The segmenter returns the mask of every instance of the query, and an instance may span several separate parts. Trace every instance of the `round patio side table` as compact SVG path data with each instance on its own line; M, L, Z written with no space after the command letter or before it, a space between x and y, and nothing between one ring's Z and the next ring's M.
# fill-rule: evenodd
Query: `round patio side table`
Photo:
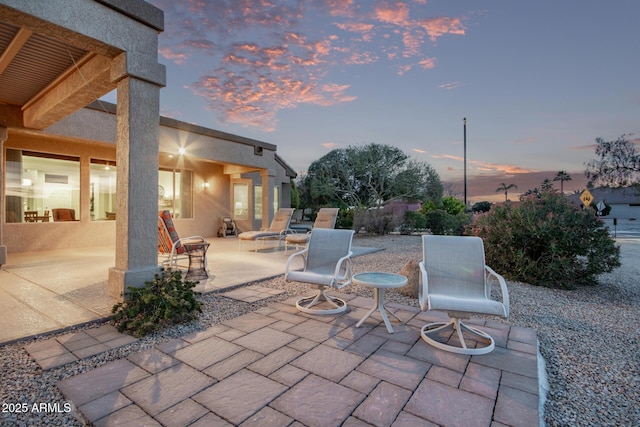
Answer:
M393 329L388 319L387 312L401 322L403 321L397 316L384 307L384 289L399 288L405 286L408 280L405 276L393 273L377 272L366 272L355 274L352 279L352 283L360 285L374 288L374 305L369 311L355 326L360 327L364 321L370 317L378 309L389 333L394 333Z
M210 244L208 243L185 243L184 246L189 258L189 264L185 279L187 280L198 281L203 280L208 278L206 259L206 252Z

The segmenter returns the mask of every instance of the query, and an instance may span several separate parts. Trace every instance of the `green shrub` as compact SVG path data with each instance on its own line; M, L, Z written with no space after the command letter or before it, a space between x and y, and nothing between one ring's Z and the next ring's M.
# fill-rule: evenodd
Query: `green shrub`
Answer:
M112 308L113 320L119 331L129 333L136 337L144 336L174 324L190 322L197 319L197 313L201 311L201 303L196 300L193 289L197 283L189 281L183 281L180 271L165 270L160 274L156 274L154 280L145 282L145 286L141 288L128 287L129 294L125 296L125 301L117 304Z
M291 207L298 209L300 208L300 192L298 188L297 187L295 180L291 179L290 180L290 187L291 191L290 195Z
M437 209L435 210L431 210L425 213L426 225L427 228L430 229L431 233L437 235L442 235L446 234L445 231L448 227L447 225L449 216L444 210Z
M491 208L491 202L487 201L476 202L472 207L472 212L488 212Z
M353 225L354 219L354 209L350 208L343 208L339 210L338 215L336 222L335 228L344 229L351 229Z
M469 214L460 213L453 215L441 209L437 209L429 211L424 214L425 220L426 228L430 230L432 234L439 235L464 235L465 227L470 223L471 219Z
M486 263L509 279L555 288L571 289L580 284L595 284L599 274L611 271L620 265L620 251L601 220L599 220L591 209L583 210L575 206L560 194L545 192L538 197L534 196L523 198L517 207L512 204L496 205L488 212L478 216L466 233L482 237L485 243Z
M426 219L424 215L417 211L406 211L404 214L403 221L400 227L400 232L403 234L409 234L415 231L420 231L426 229Z
M441 208L449 214L454 216L459 214L465 212L466 208L464 202L452 196L442 197L441 204Z

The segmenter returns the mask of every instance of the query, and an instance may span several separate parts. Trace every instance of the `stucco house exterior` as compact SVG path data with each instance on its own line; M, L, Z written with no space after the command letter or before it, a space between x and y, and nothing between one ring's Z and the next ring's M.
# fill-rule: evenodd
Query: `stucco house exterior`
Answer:
M159 91L165 84L165 67L158 63L158 35L164 27L164 12L141 0L58 0L44 1L0 0L0 265L5 263L12 252L114 245L116 262L109 272L109 294L119 299L127 286L140 286L158 271L157 246L157 216L160 209L170 209L181 235L215 236L222 216L233 216L242 231L267 226L276 208L290 205L290 180L296 174L276 152L277 146L163 117L159 113ZM97 100L117 88L117 105Z

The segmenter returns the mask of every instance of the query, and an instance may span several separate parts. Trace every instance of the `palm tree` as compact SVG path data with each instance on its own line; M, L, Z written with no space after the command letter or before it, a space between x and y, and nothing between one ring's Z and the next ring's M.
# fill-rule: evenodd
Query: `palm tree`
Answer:
M563 171L559 171L553 179L553 181L560 181L561 185L561 194L565 194L564 193L563 185L564 181L569 181L572 179L571 177L566 171L562 170Z
M540 189L543 191L548 191L552 190L553 186L553 185L552 181L547 178L541 183L541 185Z
M504 183L501 183L499 188L498 186L497 190L496 188L496 192L504 192L505 196L505 202L508 201L508 190L512 188L513 188L517 189L517 185L513 184L510 184L508 185Z

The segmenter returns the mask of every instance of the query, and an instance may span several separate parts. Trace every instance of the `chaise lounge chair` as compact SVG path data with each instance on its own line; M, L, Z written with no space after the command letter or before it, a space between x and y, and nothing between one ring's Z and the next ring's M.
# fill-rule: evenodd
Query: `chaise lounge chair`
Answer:
M240 248L242 245L242 241L255 241L255 253L258 249L258 242L262 242L263 246L265 241L272 239L281 242L290 230L290 223L294 209L292 208L282 208L277 211L270 225L269 229L257 231L249 231L241 233L238 236Z
M321 208L317 215L314 223L312 229L321 228L334 229L339 210L338 208ZM307 244L310 237L310 231L306 233L297 233L287 234L285 238L285 254L287 254L288 246L295 246L296 249Z

